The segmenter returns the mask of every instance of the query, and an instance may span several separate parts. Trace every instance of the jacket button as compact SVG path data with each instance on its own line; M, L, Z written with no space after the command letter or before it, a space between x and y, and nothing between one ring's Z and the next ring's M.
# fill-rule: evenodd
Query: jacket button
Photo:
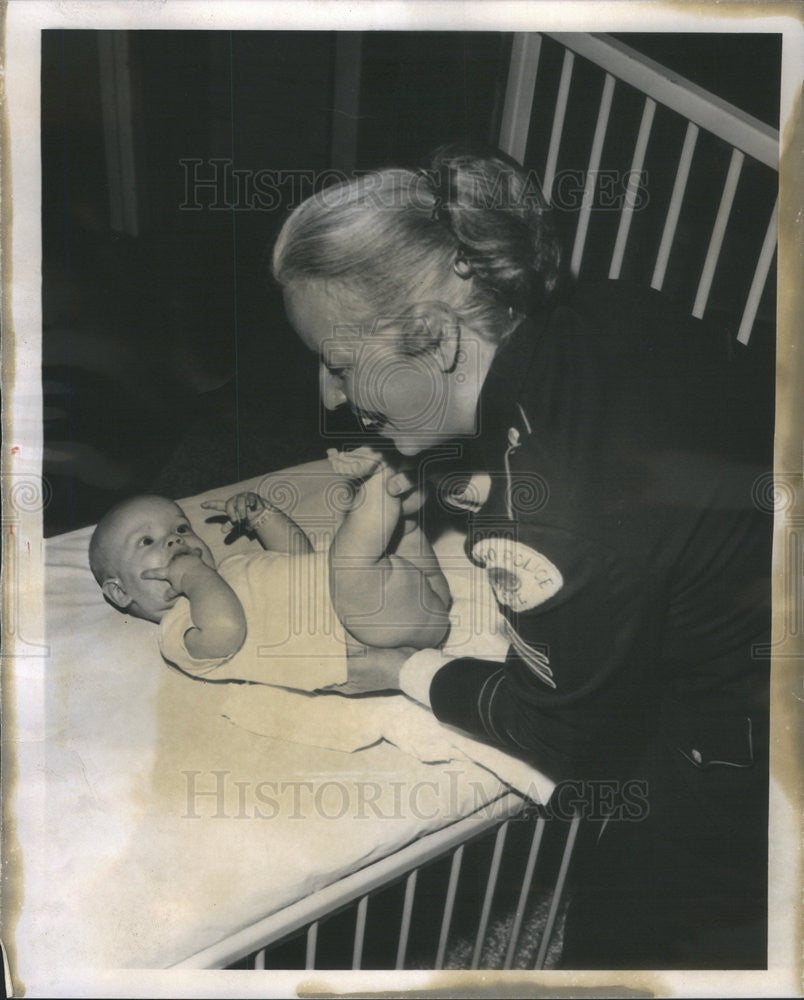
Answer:
M696 749L692 749L691 754L693 761L697 764L701 764L703 759L700 751Z

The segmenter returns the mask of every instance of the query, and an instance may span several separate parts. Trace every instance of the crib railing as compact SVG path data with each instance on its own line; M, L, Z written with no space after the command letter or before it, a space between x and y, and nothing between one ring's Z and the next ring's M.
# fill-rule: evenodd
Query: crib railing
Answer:
M543 969L565 901L565 891L580 822L577 817L568 822L549 818L545 810L511 792L488 807L444 829L431 834L272 915L185 960L177 967L254 969L281 968L365 968L364 956L369 954L370 968L465 968L494 967L509 969L528 961L529 968ZM368 927L382 928L383 946L367 945ZM453 926L457 915L471 919L470 929ZM527 947L519 948L524 926L529 920ZM416 928L419 939L411 954L412 929ZM370 921L371 907L379 906L381 915ZM541 912L534 918L531 909L538 898ZM473 912L469 897L482 902ZM431 926L420 926L425 911ZM321 948L328 933L328 947Z
M773 171L761 182L775 192L779 142L778 131L609 36L578 33L522 33L514 37L499 146L527 166L534 97L541 82L539 71L545 37L562 46L563 55L542 174L542 189L547 199L555 203L554 190L562 141L567 133L567 115L577 55L600 68L604 73L569 266L575 277L581 272L599 183L601 160L608 133L616 87L624 85L640 92L642 105L630 160L620 164L626 187L607 271L609 279L621 277L658 104L680 115L687 123L656 248L650 286L661 291L664 286L700 132L702 128L730 150L728 166L722 181L717 212L711 226L691 308L692 316L703 317L708 305L746 158ZM755 261L745 300L727 302L726 309L739 316L736 336L739 343L748 344L775 254L778 204L775 196L758 247L742 247ZM734 280L730 298L739 296L747 283Z

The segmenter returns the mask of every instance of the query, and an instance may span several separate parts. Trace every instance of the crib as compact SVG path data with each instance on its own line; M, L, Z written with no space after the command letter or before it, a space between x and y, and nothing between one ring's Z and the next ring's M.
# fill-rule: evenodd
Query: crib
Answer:
M592 134L584 133L578 142L589 149L579 197L569 209L573 231L570 270L575 277L639 280L684 302L693 316L716 315L733 343L746 346L758 322L773 330L775 286L769 279L776 252L779 132L609 36L578 33L521 33L514 36L499 139L499 147L526 166L536 168L545 197L561 210L560 177L579 162L566 159L561 141L578 127L578 107L572 104L573 75L578 65L599 86L599 104ZM296 939L298 968L315 969L319 934L325 920L337 913L350 939L351 969L392 967L367 963L365 940L368 909L379 893L401 882L393 920L397 944L390 957L395 969L406 969L406 963L416 896L426 892L435 866L449 864L445 890L435 903L441 916L427 968L443 969L467 845L488 843L482 902L465 963L476 970L486 952L492 909L506 890L497 886L506 850L518 853L519 882L506 905L509 916L496 968L512 969L547 822L543 808L511 793L499 803L505 815L494 820L471 817L421 840L181 963L186 966L274 967L272 953L285 963ZM561 908L579 827L578 815L560 830L561 845L549 873L546 908L530 967L544 969ZM650 142L667 144L683 130L669 190L636 233ZM679 240L685 200L692 199L691 179L707 185L707 198L719 183L719 198L710 198L715 209ZM638 118L630 159L616 159L606 141L619 113L628 132ZM623 185L614 211L600 212L605 179L615 177ZM524 817L529 834L512 845L509 833ZM735 212L751 215L749 227L734 225ZM538 135L532 123L539 118L550 126ZM619 143L620 158L629 146Z
M537 173L545 196L555 204L571 234L571 270L575 276L625 278L665 290L698 317L714 317L738 350L771 342L775 287L771 277L776 248L778 132L606 35L528 33L514 35L499 138L500 147ZM351 862L353 867L279 905L264 885L262 911L206 934L215 938L198 949L188 945L163 963L173 968L239 969L392 968L546 968L552 963L575 852L584 827L579 816L558 818L549 808L549 781L542 796L529 797L502 778L486 780L482 809L464 796L458 814L403 830L396 840ZM585 125L587 105L578 99L572 83L580 74L598 106L590 130ZM655 156L678 137L677 152ZM378 755L380 772L397 758ZM254 854L254 881L260 881L259 855ZM645 205L646 177L653 173L649 200ZM712 209L701 213L699 197ZM606 142L614 131L622 140Z

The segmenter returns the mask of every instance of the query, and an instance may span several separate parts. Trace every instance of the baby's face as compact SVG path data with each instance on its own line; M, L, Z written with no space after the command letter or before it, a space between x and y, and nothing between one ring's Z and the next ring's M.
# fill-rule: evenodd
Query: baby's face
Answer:
M179 554L196 553L209 568L215 568L214 558L206 545L195 533L189 521L177 504L162 497L145 497L126 507L115 516L104 540L104 547L108 554L108 564L115 567L115 575L124 592L131 600L130 609L145 618L157 623L178 599L167 580L143 579L142 572L167 566Z

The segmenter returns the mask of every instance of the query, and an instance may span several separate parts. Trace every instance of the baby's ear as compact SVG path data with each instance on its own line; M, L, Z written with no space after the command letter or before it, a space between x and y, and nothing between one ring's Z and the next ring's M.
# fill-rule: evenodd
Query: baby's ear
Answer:
M105 596L116 606L122 610L127 609L132 602L132 598L127 593L117 579L111 578L104 581L101 589Z

